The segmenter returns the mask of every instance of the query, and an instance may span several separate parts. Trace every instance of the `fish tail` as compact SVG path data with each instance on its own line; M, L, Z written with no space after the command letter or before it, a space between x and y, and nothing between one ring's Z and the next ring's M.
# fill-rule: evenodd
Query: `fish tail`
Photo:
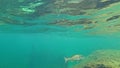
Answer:
M69 62L68 61L68 58L66 57L64 57L65 63Z

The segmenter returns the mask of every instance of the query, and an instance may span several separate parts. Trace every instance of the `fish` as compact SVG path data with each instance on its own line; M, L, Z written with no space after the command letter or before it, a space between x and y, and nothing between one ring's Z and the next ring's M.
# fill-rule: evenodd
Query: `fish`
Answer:
M69 62L70 61L79 61L84 58L82 55L77 54L75 55L74 55L70 57L64 57L65 63Z

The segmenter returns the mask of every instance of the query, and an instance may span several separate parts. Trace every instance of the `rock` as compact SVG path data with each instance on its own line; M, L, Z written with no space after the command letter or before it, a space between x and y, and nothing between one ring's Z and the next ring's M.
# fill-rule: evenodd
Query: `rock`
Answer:
M120 58L119 60L120 54L120 50L99 50L95 52L87 57L82 61L73 68L120 68Z

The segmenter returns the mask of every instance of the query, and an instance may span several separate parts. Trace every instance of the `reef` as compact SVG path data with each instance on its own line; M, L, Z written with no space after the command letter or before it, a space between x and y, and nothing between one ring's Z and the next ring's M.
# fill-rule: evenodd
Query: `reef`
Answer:
M106 21L115 20L113 19L118 19L120 16L120 15L115 15L117 16L113 16L107 19Z
M60 13L64 14L75 15L82 15L87 13L83 10L92 9L96 8L97 4L97 0L65 0L67 1L63 0L56 0L52 3L47 5L52 8L50 9L51 11L52 12L58 14L62 14ZM87 5L86 6L86 4L87 4ZM89 5L89 6L88 7L88 5Z
M45 0L12 0L12 2L7 0L2 1L2 0L0 2L0 12L1 10L0 17L0 22L1 26L6 27L10 29L10 28L5 25L9 25L11 27L16 26L20 26L20 28L24 30L27 28L22 26L26 26L30 27L29 31L33 29L31 28L36 26L37 26L38 30L39 33L40 30L44 30L44 28L49 27L46 29L49 31L55 31L58 29L67 30L74 33L74 32L78 32L79 33L82 31L86 33L88 35L102 35L107 34L107 35L118 34L119 36L120 32L120 23L119 25L120 17L120 0L49 0L51 1ZM57 27L54 29L48 29L50 27ZM47 26L42 29L38 27L45 26ZM5 6L4 4L8 4L6 5ZM14 28L12 29L17 29L15 28ZM37 31L37 29L34 30ZM2 31L5 29L1 30ZM3 4L4 6L3 8ZM114 35L116 36L118 35ZM60 27L62 28L59 28Z
M109 7L109 5L115 3L120 2L120 0L99 0L97 6L97 8L101 9L102 8Z
M119 60L120 54L120 50L98 50L96 51L87 57L78 64L73 67L74 68L120 68L120 58Z

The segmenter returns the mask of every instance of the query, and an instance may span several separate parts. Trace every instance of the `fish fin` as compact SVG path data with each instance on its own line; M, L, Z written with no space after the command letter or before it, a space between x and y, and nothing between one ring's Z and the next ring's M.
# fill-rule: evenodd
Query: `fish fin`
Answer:
M68 61L68 58L66 57L64 57L65 63L69 62Z

